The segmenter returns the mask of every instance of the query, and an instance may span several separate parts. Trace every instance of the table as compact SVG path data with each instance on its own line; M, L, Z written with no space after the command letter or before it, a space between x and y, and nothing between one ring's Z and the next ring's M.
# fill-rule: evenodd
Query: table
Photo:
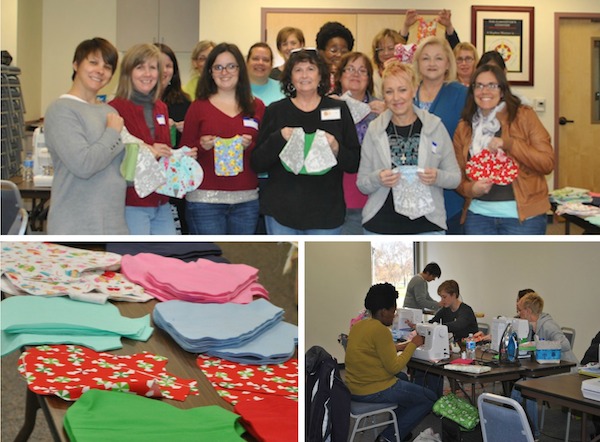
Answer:
M509 365L501 366L494 362L492 353L485 352L478 348L476 351L476 360L479 365L488 365L492 367L492 370L482 373L472 373L448 370L444 369L444 365L461 356L453 354L448 361L437 363L411 358L407 365L410 369L414 369L424 371L430 374L447 377L453 390L457 388L459 383L471 384L471 393L470 400L475 406L475 384L482 384L500 382L502 383L505 396L510 396L510 392L514 383L524 377L538 378L558 374L569 372L571 367L577 365L573 362L561 361L557 364L540 364L529 359L520 361L519 365Z
M218 405L233 412L233 406L221 398L196 364L197 355L187 352L177 345L167 333L153 325L155 330L147 342L138 341L122 338L123 348L109 352L121 355L137 353L144 351L168 357L167 371L185 379L194 379L198 381L199 396L190 395L185 401L178 401L165 399L161 400L183 409L209 405ZM43 411L55 441L69 441L63 426L63 421L67 410L72 403L63 400L55 396L45 396L37 395L27 389L25 413L25 421L15 441L27 441L35 425L35 418L38 408ZM123 316L135 318L144 316L151 313L158 301L152 300L145 303L114 302Z
M568 235L570 234L570 223L572 223L584 229L583 234L600 234L600 227L589 222L586 219L576 215L566 214L562 214L557 216L559 216L565 219L565 234ZM591 205L600 206L600 198L593 198ZM551 203L552 209L555 212L558 206L556 203Z
M539 402L544 401L567 407L573 410L578 410L582 412L581 441L587 440L588 435L586 434L587 420L587 414L600 416L600 402L584 398L581 389L582 381L591 378L582 374L573 373L534 379L523 380L516 383L515 387L520 390L523 396L535 399ZM598 441L600 436L597 436L593 441Z
M47 216L51 194L51 187L37 187L31 182L24 182L21 176L15 176L10 178L10 181L14 182L19 189L22 198L32 200L31 209L29 213L29 222L31 231L42 232L44 228L43 224L47 217Z

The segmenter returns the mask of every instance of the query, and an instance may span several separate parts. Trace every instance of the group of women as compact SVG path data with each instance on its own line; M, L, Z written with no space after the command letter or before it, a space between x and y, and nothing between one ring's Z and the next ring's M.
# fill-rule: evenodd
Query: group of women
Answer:
M195 234L253 234L263 227L268 234L520 234L544 234L548 203L545 177L554 167L550 137L533 111L512 94L503 68L487 63L476 68L477 50L469 44L459 43L447 10L437 19L447 27L446 38L428 37L420 41L411 64L394 58L394 45L407 41L407 26L418 18L411 10L401 31L384 30L373 39L373 63L364 53L352 52L354 39L350 31L338 22L325 23L317 35L317 49L306 48L302 30L284 27L277 36L277 47L285 64L273 69L273 52L265 42L252 45L245 59L235 44L200 41L192 55L192 65L201 71L183 89L175 54L165 45L138 44L124 54L116 96L108 105L96 103L96 93L110 81L119 59L115 48L101 37L84 41L75 52L72 90L49 107L46 116L46 140L56 166L48 233L175 234L171 201L178 209L183 231ZM119 172L129 142L137 142L159 160L172 156L179 147L187 146L186 155L196 159L204 172L201 186L185 195L185 201L152 192L142 198L132 182L125 182ZM515 164L519 171L513 182L498 184L487 178L474 180L466 174L470 159L484 151Z

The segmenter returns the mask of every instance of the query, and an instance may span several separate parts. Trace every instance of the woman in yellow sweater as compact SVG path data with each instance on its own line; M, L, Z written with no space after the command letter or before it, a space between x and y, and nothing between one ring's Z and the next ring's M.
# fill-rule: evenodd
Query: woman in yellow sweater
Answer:
M410 432L430 411L436 399L434 393L426 388L397 377L404 368L417 347L424 343L424 337L417 335L402 348L395 345L390 329L395 315L398 292L391 283L373 284L366 296L364 306L371 313L371 318L360 321L352 327L349 334L345 360L346 374L345 381L352 394L352 399L356 401L382 403L396 403L399 407L395 410L401 440L406 439ZM396 440L393 426L388 426L377 438L378 442ZM396 354L399 349L403 350L401 354Z

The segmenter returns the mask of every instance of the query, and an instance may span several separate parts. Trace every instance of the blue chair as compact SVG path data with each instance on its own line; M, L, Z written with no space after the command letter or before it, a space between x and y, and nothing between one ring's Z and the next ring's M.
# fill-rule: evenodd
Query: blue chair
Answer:
M516 401L510 398L489 393L482 393L477 399L481 428L484 442L534 442L533 435L526 415L521 405Z
M2 235L25 235L29 217L27 212L24 207L20 192L16 184L8 180L1 180L1 203L2 211L1 222L1 231Z

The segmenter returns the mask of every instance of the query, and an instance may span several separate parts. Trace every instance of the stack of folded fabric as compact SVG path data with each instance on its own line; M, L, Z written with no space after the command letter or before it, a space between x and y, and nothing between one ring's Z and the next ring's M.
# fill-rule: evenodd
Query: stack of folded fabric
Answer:
M122 348L121 337L144 341L148 340L154 330L150 325L150 314L140 318L128 318L121 316L117 307L111 304L96 304L80 302L65 298L49 298L29 296L14 296L1 301L1 355L5 355L25 345L58 344L78 344L100 351Z
M161 300L180 300L198 303L250 303L254 297L268 298L268 292L258 281L258 269L244 264L235 264L217 263L207 259L199 259L194 262L184 262L175 258L165 257L150 253L140 253L134 256L128 255L123 256L121 262L121 271L127 278L143 287L147 293Z
M224 442L243 441L244 429L239 421L239 416L216 405L185 409L181 409L164 402L138 396L109 391L89 390L67 410L64 420L64 427L70 441L118 441L139 442L172 440L178 442Z
M144 288L128 280L121 274L117 272L121 262L121 256L117 254L79 249L56 244L32 242L3 242L2 247L2 291L14 295L65 296L82 301L104 304L108 299L136 302L145 302L153 298L144 292Z
M222 255L222 250L217 244L210 242L161 242L151 243L145 242L141 243L137 242L119 242L115 243L107 243L106 250L121 255L136 255L142 253L151 253L162 256L176 258L186 262L196 261L201 258L209 259L216 262L229 262Z
M238 362L258 364L277 363L289 359L294 353L297 340L297 326L281 322L284 311L261 298L248 304L201 304L182 301L167 301L156 305L153 314L154 324L168 333L185 350L194 353L206 353L210 355L219 355L227 359L231 358Z
M549 192L550 201L558 204L573 203L588 203L592 201L592 197L589 190L587 189L572 187L564 187L559 189L555 189Z

